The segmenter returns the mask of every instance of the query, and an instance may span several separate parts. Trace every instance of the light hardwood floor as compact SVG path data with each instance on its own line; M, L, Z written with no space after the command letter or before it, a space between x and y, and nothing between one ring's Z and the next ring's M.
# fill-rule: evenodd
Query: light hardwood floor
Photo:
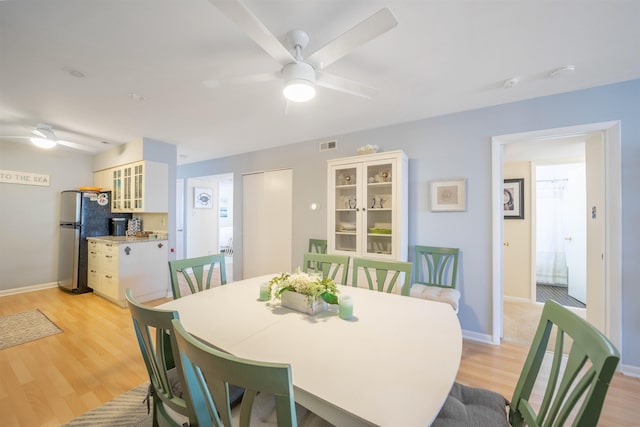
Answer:
M55 288L21 294L0 297L0 316L38 308L62 329L63 333L0 351L0 424L7 427L12 426L32 427L43 426L58 426L81 414L110 400L148 379L133 330L128 310L119 307L93 294L70 295ZM492 389L510 398L527 351L527 346L507 343L497 346L465 341L458 381L467 385ZM640 380L616 374L608 394L600 424L604 426L640 426Z

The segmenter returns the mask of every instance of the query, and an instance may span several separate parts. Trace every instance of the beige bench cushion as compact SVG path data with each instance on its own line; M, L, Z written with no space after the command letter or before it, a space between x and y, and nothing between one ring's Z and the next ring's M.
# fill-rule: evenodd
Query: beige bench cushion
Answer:
M435 286L431 286L420 284L412 284L410 292L410 296L413 297L421 298L450 304L456 313L458 310L458 305L460 297L460 293L458 290L449 288L443 288Z

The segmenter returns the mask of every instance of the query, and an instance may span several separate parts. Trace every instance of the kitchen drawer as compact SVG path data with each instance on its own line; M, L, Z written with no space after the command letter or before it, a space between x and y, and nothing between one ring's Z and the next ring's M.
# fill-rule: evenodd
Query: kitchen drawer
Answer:
M102 247L100 251L111 254L113 253L117 254L118 252L119 245L118 244L110 243L101 243Z
M100 284L101 278L99 273L97 267L89 265L87 275L87 285L95 291L100 291Z
M88 249L90 252L93 251L98 251L99 243L95 240L88 240Z
M110 298L117 301L120 300L119 295L119 283L117 275L105 274L101 277L100 292Z
M106 272L111 272L117 275L119 267L119 258L117 253L102 253L100 259L100 269Z
M100 264L101 260L101 253L94 249L89 248L88 255L88 265L89 267L93 266L94 268L98 268Z

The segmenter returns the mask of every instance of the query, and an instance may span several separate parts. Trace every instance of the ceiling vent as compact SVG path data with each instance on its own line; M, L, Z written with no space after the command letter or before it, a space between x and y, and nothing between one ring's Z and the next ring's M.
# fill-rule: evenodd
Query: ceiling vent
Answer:
M333 140L335 141L331 141L320 143L320 152L324 151L335 150L337 147L337 141Z

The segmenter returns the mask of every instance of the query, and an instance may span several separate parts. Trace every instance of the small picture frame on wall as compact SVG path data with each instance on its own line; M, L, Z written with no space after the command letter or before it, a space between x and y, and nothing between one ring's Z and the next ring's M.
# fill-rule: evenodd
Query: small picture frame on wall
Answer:
M524 219L524 178L519 178L517 179L505 179L503 187L503 205L504 219Z
M194 187L194 208L205 209L211 209L213 206L213 189L209 188L201 187Z
M440 180L430 181L430 207L432 212L459 211L466 211L466 179L462 178L456 178L458 179Z

